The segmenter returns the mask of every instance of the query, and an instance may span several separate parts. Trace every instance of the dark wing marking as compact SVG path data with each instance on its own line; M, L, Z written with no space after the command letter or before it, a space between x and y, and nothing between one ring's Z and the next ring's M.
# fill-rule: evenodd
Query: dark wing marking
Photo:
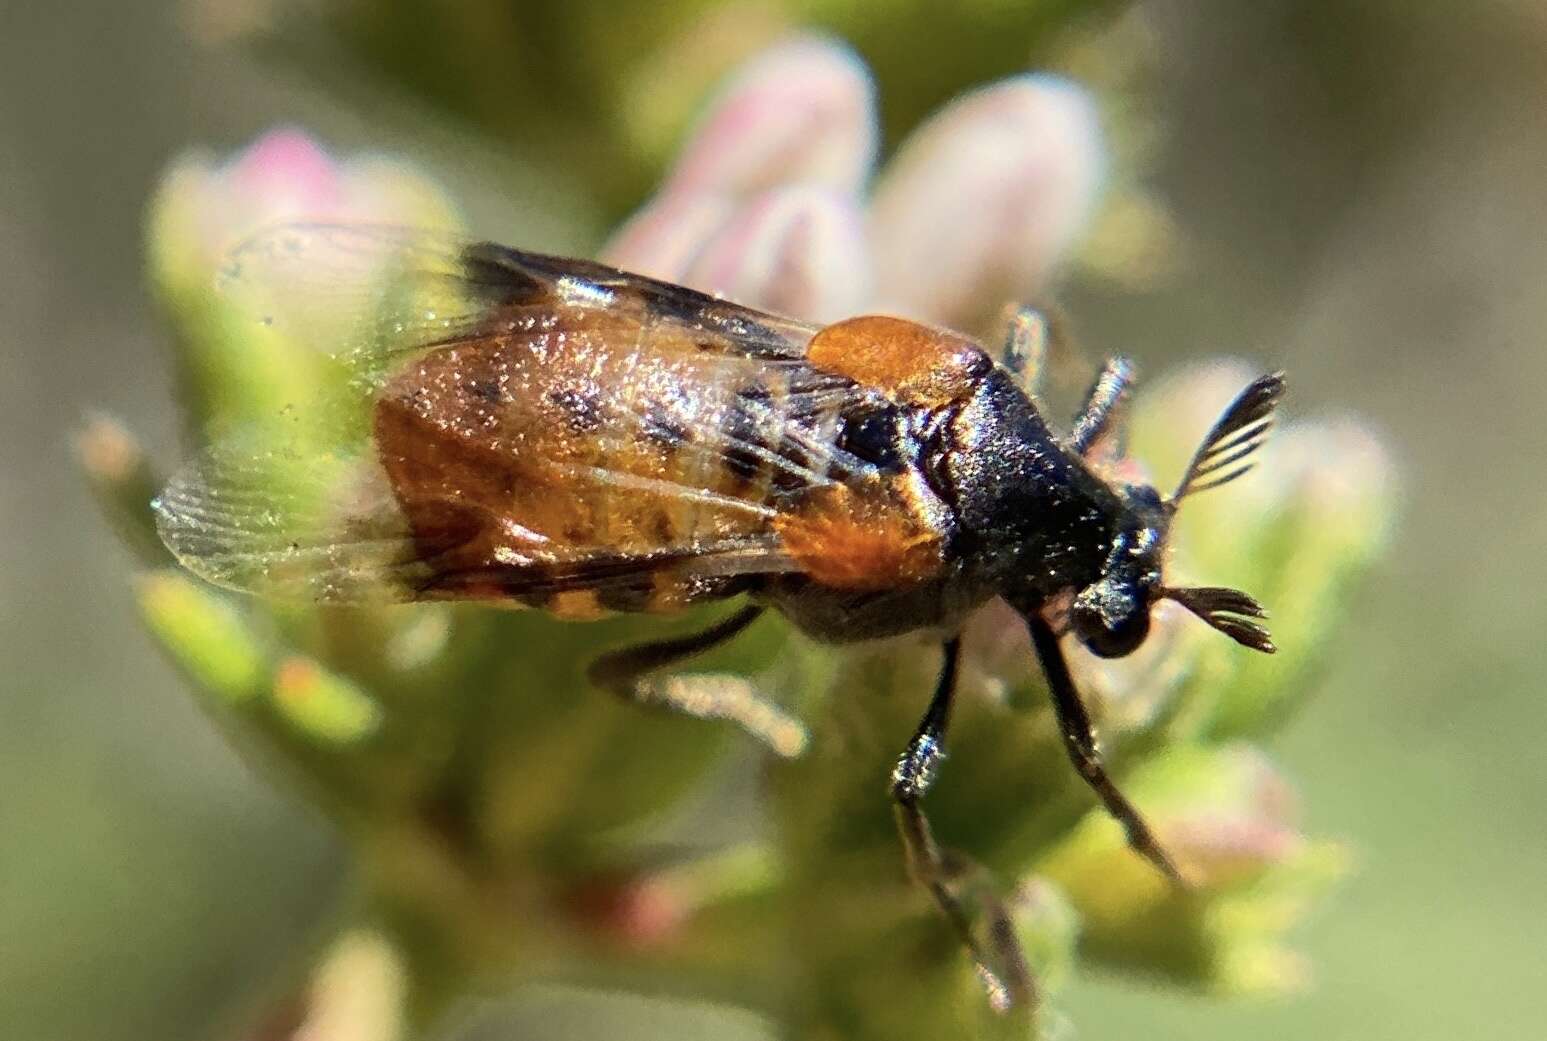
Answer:
M832 423L867 391L803 363L813 327L593 263L536 255L432 232L373 226L294 225L262 232L235 249L218 277L223 294L266 335L281 336L336 360L338 380L286 410L304 416L318 409L353 409L368 418L352 423L272 424L216 446L177 475L155 504L162 536L184 565L218 583L242 589L331 601L507 596L629 584L666 569L679 581L791 570L770 524L784 490L846 480L874 470L834 445ZM513 487L537 501L570 504L540 525L504 504ZM405 418L407 438L389 453L379 442L384 413ZM761 478L733 486L722 476L733 453ZM476 461L466 481L436 462L449 454ZM670 465L644 461L646 449L670 455Z

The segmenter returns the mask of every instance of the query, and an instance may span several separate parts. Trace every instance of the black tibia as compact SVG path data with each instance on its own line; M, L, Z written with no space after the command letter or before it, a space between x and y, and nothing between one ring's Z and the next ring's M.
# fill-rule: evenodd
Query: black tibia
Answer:
M1125 829L1129 845L1176 884L1185 887L1187 882L1174 862L1161 846L1148 825L1107 774L1102 759L1097 736L1086 708L1073 682L1054 631L1040 616L1029 615L1027 622L1036 651L1049 684L1060 731L1070 758L1080 775L1099 797L1108 811Z
M1050 335L1048 319L1038 310L1028 307L1019 307L1011 315L1000 362L1015 378L1018 385L1031 397L1035 397L1046 366Z
M760 697L750 681L726 674L703 674L654 678L650 674L670 667L720 645L742 632L761 615L763 607L750 605L702 631L688 636L643 643L604 653L592 662L587 673L592 683L636 704L667 708L699 718L732 721L781 756L795 756L803 750L807 738L803 727L779 708Z
M1117 357L1107 361L1091 386L1084 405L1076 417L1067 443L1070 449L1083 455L1105 436L1111 434L1120 418L1120 410L1130 391L1134 376L1134 365L1125 358Z
M916 801L925 795L932 784L937 765L944 757L944 737L949 724L960 657L960 638L952 638L943 645L943 663L936 689L916 732L893 772L893 795L900 801Z
M960 656L960 639L955 637L943 645L944 657L936 690L916 732L892 773L892 793L910 872L926 888L970 953L996 1007L1029 1006L1035 999L1035 984L1013 931L1013 924L988 871L960 853L938 846L920 802L932 784L940 761L944 758L944 740L951 713ZM968 906L977 906L981 911L986 939L980 939Z

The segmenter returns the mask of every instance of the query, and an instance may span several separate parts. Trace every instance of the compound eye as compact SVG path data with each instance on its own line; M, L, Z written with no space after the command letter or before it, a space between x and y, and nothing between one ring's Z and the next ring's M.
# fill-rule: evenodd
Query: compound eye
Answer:
M1071 625L1078 638L1097 656L1105 658L1123 657L1133 652L1143 643L1149 632L1150 620L1147 602L1130 590L1112 588L1108 583L1096 583L1082 591L1071 606Z

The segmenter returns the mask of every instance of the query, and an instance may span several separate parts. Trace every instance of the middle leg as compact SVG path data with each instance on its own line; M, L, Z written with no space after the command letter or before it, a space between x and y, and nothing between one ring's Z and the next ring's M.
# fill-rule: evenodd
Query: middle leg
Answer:
M1029 1006L1035 1001L1035 985L1014 933L1008 910L995 892L992 879L986 870L958 852L939 847L921 802L931 786L940 762L945 758L944 743L954 698L961 647L959 636L945 642L942 667L934 695L912 739L893 770L891 789L909 868L916 880L925 887L971 954L996 1007ZM981 906L987 921L988 943L980 941L973 927L972 916L962 900L962 892L970 892L973 902Z
M1103 441L1113 442L1111 455L1122 455L1119 420L1122 406L1130 393L1134 377L1134 364L1126 358L1114 357L1107 361L1091 386L1081 411L1075 418L1067 443L1071 449L1082 455L1091 455Z

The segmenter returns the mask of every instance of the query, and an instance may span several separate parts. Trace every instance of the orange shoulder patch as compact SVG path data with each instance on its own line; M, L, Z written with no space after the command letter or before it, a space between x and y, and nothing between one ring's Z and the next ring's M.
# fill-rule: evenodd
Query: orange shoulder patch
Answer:
M821 330L807 346L807 361L814 367L878 389L901 403L929 407L944 405L969 393L975 381L992 367L992 362L976 343L957 334L889 316L862 316L838 322Z
M908 501L906 491L892 484L876 485L876 494L865 494L843 484L818 490L798 510L782 515L775 522L784 549L813 580L830 587L861 591L887 589L927 579L941 568L942 535L930 527Z

